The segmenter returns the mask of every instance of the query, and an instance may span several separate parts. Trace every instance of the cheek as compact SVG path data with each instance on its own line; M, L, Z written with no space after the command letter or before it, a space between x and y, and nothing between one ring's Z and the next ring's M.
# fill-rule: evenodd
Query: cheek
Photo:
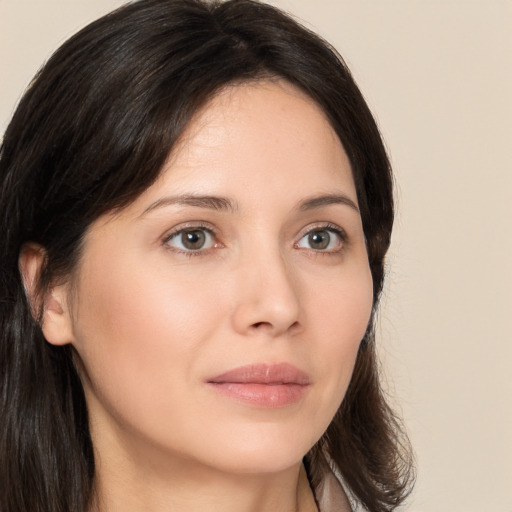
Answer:
M332 279L328 287L323 289L323 293L310 293L310 310L314 312L315 324L313 328L318 349L315 353L315 360L318 374L322 379L324 394L320 399L330 410L330 414L334 415L342 400L349 385L360 343L367 329L371 314L373 297L373 287L371 274L367 265L362 264L352 267L347 267L339 279Z
M219 303L193 281L167 276L165 270L156 266L149 272L132 262L97 265L91 259L91 265L83 270L80 289L80 300L75 312L75 344L84 366L95 395L110 408L119 411L148 415L165 407L171 398L170 393L179 397L190 382L196 366L200 349L215 330L220 312Z
M366 330L372 310L373 292L373 285L371 273L365 258L357 258L324 280L322 287L315 287L313 282L309 283L308 290L309 303L307 310L314 311L315 328L324 333L325 340L331 340L335 346L341 350L345 345L349 346L358 345Z
M136 260L113 262L109 265L102 264L94 265L94 261L84 271L81 278L80 303L75 315L76 324L85 328L96 337L106 338L106 342L112 345L119 343L126 349L132 345L142 351L149 350L160 343L166 346L173 346L178 349L186 347L189 340L200 339L203 326L213 320L217 309L212 307L213 302L208 291L213 287L199 286L198 278L188 279L186 273L182 275L178 272L170 273L168 269L153 266L150 270L142 267ZM145 341L139 346L140 339Z

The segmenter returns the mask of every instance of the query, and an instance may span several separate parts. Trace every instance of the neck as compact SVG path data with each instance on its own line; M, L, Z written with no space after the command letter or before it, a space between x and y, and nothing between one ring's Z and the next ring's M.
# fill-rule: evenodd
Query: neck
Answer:
M179 511L186 512L316 512L317 510L305 471L301 464L277 473L258 475L233 475L203 468L181 467L185 470L164 476L160 471L154 472L149 468L122 466L114 465L107 467L103 464L99 464L96 481L96 512L140 512L144 511L159 512Z
M271 465L260 471L252 470L241 459L240 472L233 468L220 468L178 453L169 451L140 439L138 435L123 429L118 429L114 423L91 418L91 433L95 450L95 465L94 502L90 512L168 512L178 510L182 512L317 512L316 506L305 471L300 461L290 466L273 470Z

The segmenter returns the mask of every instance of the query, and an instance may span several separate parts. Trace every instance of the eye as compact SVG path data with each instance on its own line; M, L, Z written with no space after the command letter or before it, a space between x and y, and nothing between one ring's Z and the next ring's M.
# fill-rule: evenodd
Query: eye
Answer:
M181 252L196 252L209 249L215 246L215 242L213 234L211 231L205 228L185 228L187 229L182 229L172 234L166 239L165 243L169 246Z
M299 248L310 249L317 251L330 252L336 252L342 249L345 238L344 233L339 228L323 227L314 229L306 233L295 246Z

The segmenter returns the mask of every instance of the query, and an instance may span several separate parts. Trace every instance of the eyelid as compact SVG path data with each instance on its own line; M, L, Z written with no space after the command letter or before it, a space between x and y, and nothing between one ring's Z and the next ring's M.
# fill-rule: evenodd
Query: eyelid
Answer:
M197 256L206 254L213 249L223 247L223 246L218 240L218 234L216 229L211 224L200 221L189 221L175 226L162 237L162 245L170 251L188 256ZM183 232L188 231L193 231L196 230L200 230L208 232L214 240L214 246L205 249L191 250L184 250L171 246L168 242Z
M337 254L344 249L348 241L348 236L345 230L338 225L330 222L320 222L318 223L310 224L299 233L297 242L294 243L294 247L298 249L309 250L318 254ZM335 233L341 240L341 248L334 250L319 250L304 248L298 246L299 242L306 236L315 231L321 231L323 230Z
M172 252L189 256L195 256L206 255L213 249L224 247L224 245L219 241L218 230L208 222L200 221L190 221L175 226L162 237L162 245ZM294 248L305 250L319 254L337 254L343 251L348 241L348 236L345 230L338 225L330 222L319 222L310 224L301 230L297 238L297 241L293 244ZM184 231L192 231L194 230L203 230L208 232L214 239L214 246L205 249L191 250L183 250L169 245L169 241ZM322 230L333 232L341 240L341 248L332 250L322 250L310 248L303 248L298 246L299 242L306 236L312 232Z

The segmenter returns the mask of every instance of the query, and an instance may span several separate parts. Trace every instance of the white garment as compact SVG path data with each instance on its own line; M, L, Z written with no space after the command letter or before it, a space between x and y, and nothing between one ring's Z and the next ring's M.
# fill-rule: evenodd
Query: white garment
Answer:
M338 512L342 511L363 512L367 512L354 498L349 491L335 475L332 471L328 471L324 475L321 482L315 489L315 496L319 505L319 512Z

